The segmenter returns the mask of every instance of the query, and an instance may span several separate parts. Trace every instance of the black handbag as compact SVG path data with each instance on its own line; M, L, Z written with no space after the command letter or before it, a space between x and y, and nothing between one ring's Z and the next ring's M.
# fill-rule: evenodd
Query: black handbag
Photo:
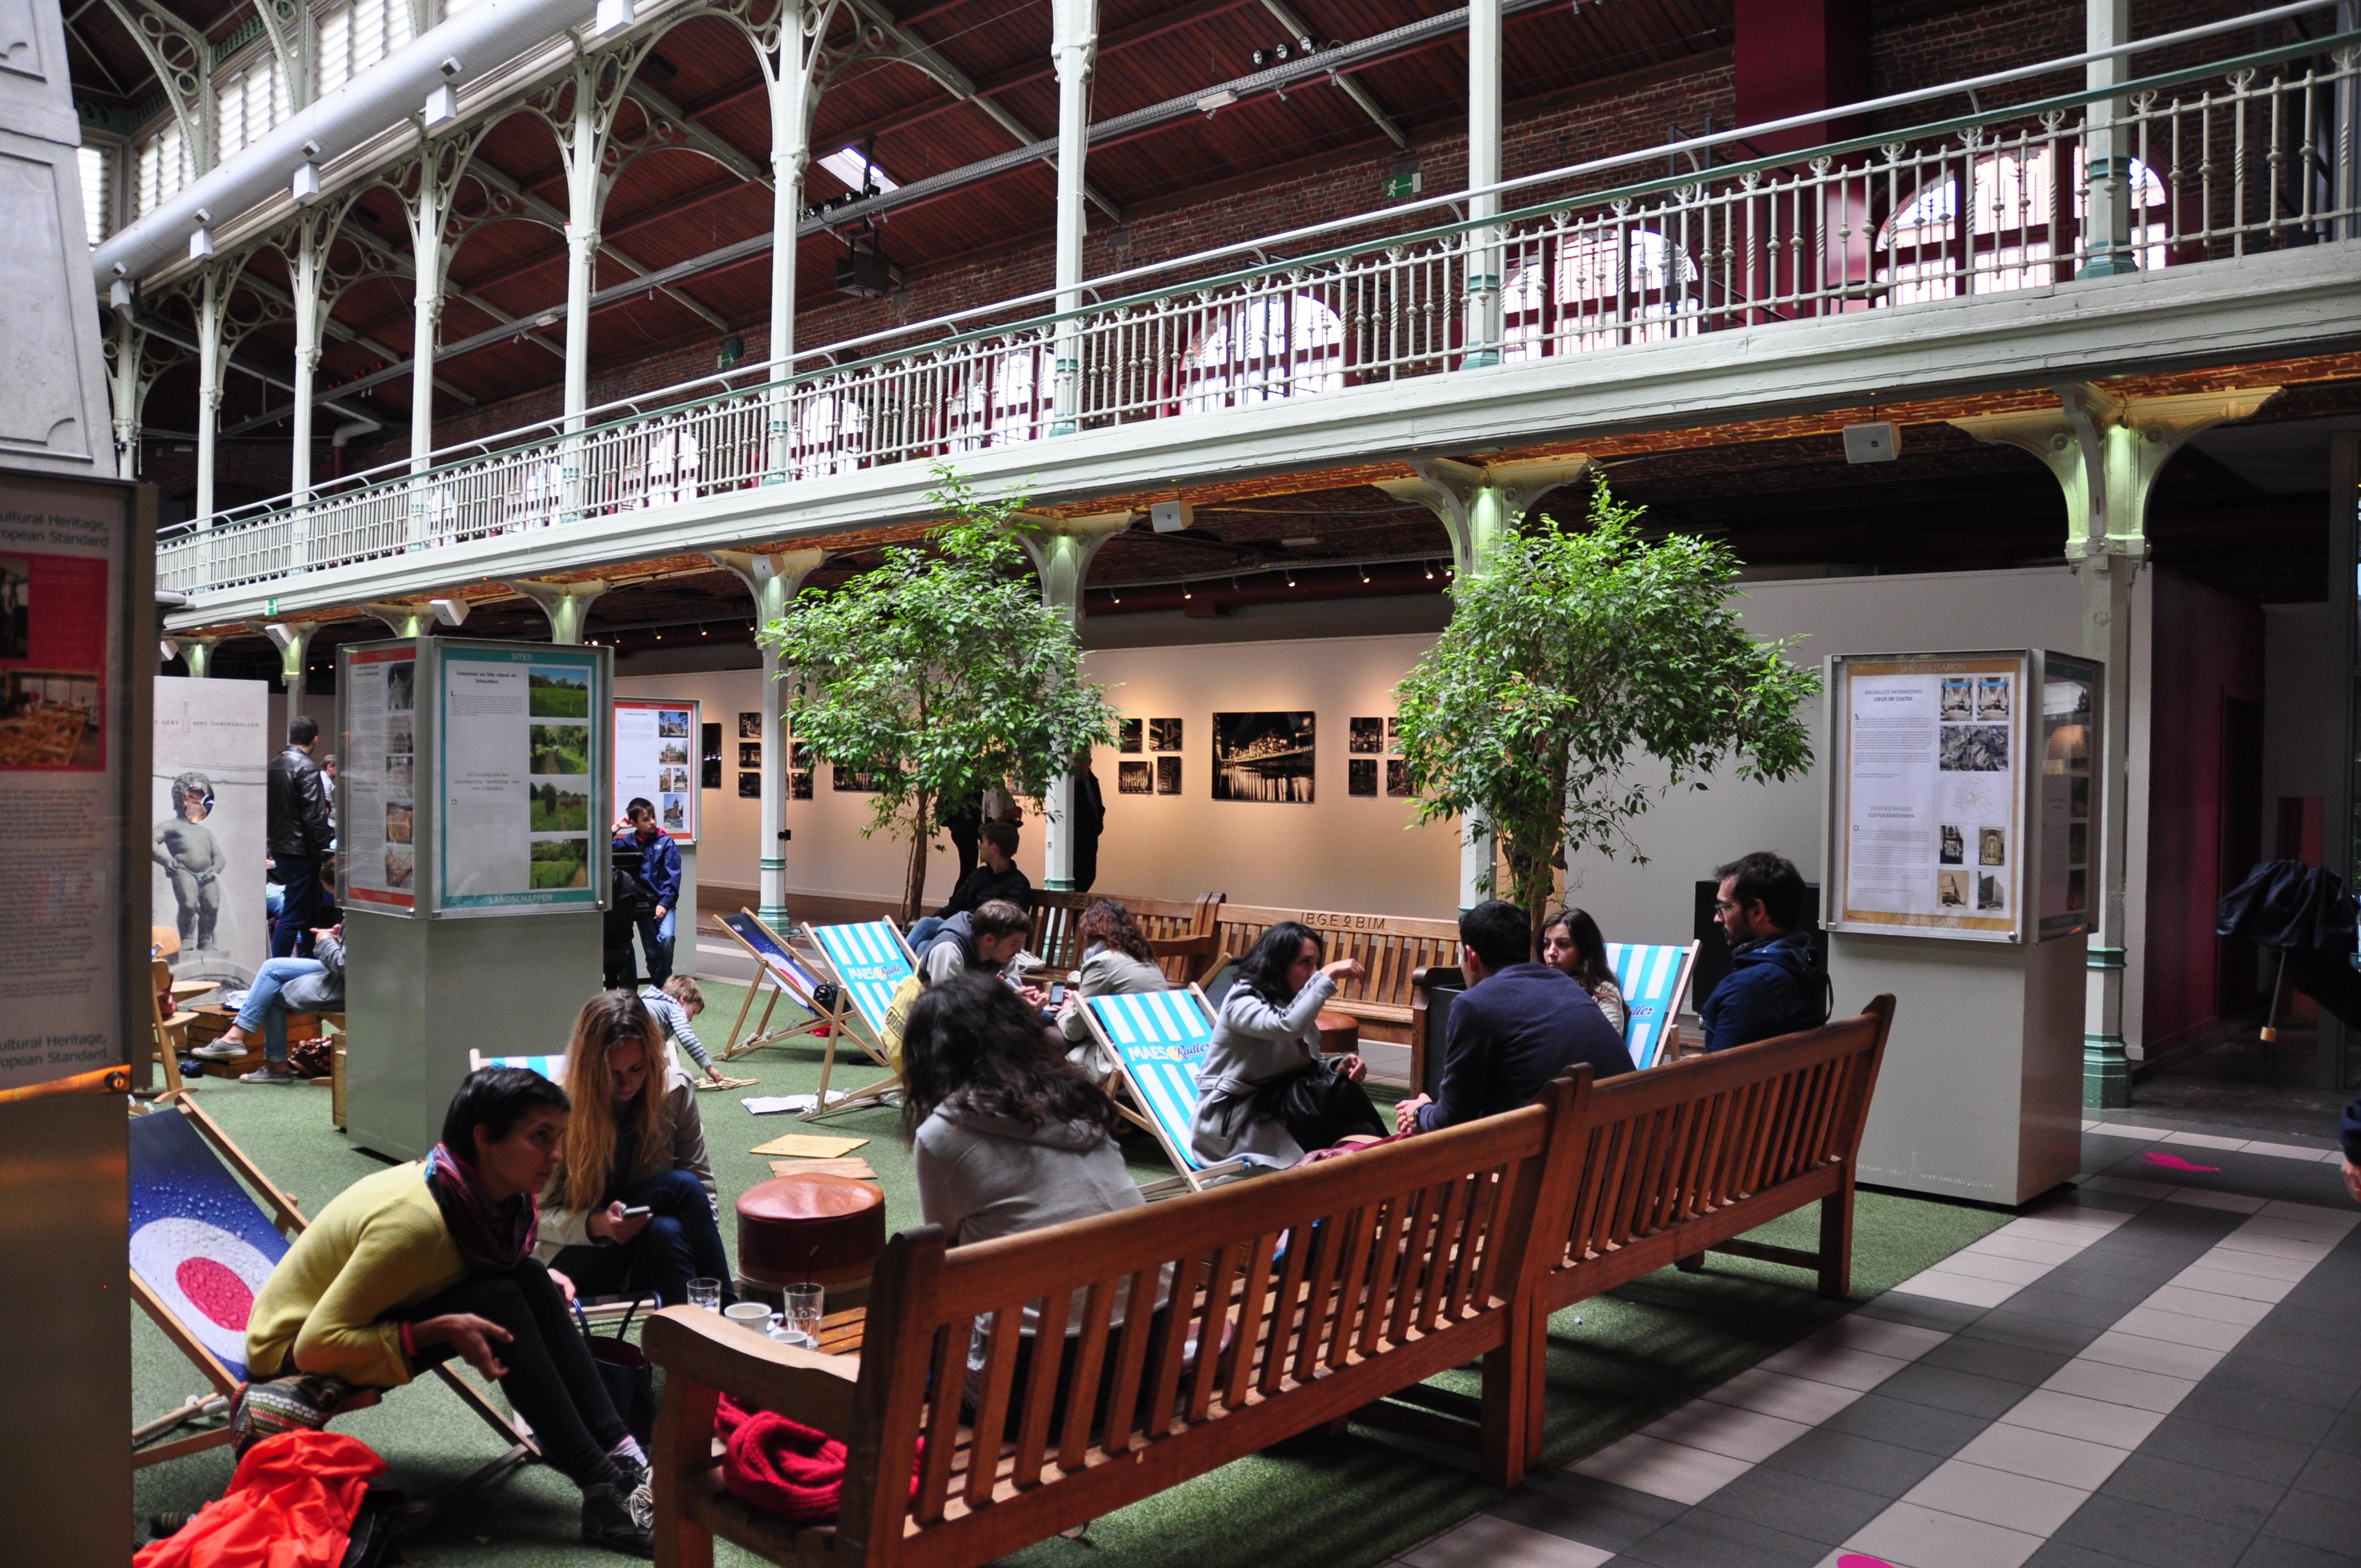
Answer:
M643 1447L651 1441L656 1408L652 1369L642 1349L625 1338L639 1303L633 1302L615 1337L594 1335L578 1300L573 1304L588 1350L618 1417Z

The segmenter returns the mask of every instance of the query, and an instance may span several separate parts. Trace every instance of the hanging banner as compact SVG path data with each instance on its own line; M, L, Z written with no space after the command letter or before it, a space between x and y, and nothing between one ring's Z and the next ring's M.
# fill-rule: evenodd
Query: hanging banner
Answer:
M433 835L436 861L435 914L488 915L555 908L596 910L603 902L598 877L609 820L602 784L607 775L609 726L606 664L600 650L435 641L435 762L440 815Z
M267 825L268 706L270 690L267 682L153 676L153 745L150 768L150 924L174 930L179 946L169 960L175 980L217 980L236 989L248 984L269 951L264 895Z
M1835 915L1823 922L1829 929L1891 932L1999 941L2024 940L2026 879L2027 698L2032 654L2014 653L1833 658L1829 664L1831 806L1828 884Z
M701 704L695 700L616 697L613 704L613 799L617 817L633 798L646 798L656 810L659 828L682 845L694 844L697 838L698 794L692 773L692 751L700 742Z
M340 721L337 818L343 903L390 913L411 914L416 907L416 729L420 642L409 641L342 650L338 696Z
M55 1083L126 1063L126 1000L146 989L127 966L145 938L148 793L146 748L131 744L132 658L124 606L137 603L139 638L152 639L147 576L134 563L154 546L133 486L8 473L0 477L0 813L26 837L17 852L0 859L0 1091Z

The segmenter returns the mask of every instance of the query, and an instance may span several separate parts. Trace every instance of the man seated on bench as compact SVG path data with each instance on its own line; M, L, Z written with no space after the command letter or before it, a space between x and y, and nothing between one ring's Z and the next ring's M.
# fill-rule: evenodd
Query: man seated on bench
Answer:
M231 1027L215 1040L190 1053L200 1059L236 1061L247 1054L258 1028L265 1044L265 1065L241 1077L243 1083L284 1084L295 1081L289 1066L287 1019L291 1013L342 1012L345 1003L345 959L340 925L313 931L314 958L273 958L263 963Z
M921 949L948 921L961 914L980 911L984 905L997 900L1028 912L1034 898L1029 877L1012 860L1019 844L1018 828L1013 821L993 820L983 823L979 830L980 861L974 869L961 878L948 902L932 916L915 921L906 936L914 949Z
M235 1418L242 1446L280 1430L321 1427L353 1387L392 1388L453 1354L501 1385L552 1465L583 1490L582 1540L645 1557L653 1552L653 1506L646 1457L614 1410L583 1339L566 1314L572 1284L533 1259L539 1213L534 1196L556 1168L571 1109L565 1091L524 1068L492 1067L469 1074L447 1110L440 1141L424 1162L399 1165L363 1178L335 1197L295 1240L252 1302L246 1358L257 1380L247 1387Z
M1609 1023L1586 987L1555 967L1531 960L1531 934L1526 914L1515 905L1497 898L1478 905L1460 916L1460 963L1468 988L1451 1006L1438 1098L1419 1094L1396 1105L1398 1134L1434 1131L1529 1105L1547 1083L1577 1064L1588 1063L1598 1080L1636 1070L1619 1030Z
M911 1143L922 1221L940 1228L951 1245L970 1244L1143 1204L1114 1135L1123 1124L1111 1101L1062 1056L1034 1014L1008 986L987 975L956 975L927 990L912 1007L904 1040L904 1131ZM1012 1389L1018 1398L1025 1388L1039 1309L1027 1303ZM974 1404L983 1367L984 1330L979 1323L969 1352L967 1404ZM1079 1333L1070 1333L1062 1354L1071 1359L1079 1348ZM1082 1304L1078 1298L1068 1321L1079 1325Z
M1699 1007L1706 1051L1712 1052L1825 1025L1831 1014L1833 996L1829 977L1819 965L1807 929L1802 929L1806 886L1794 863L1774 853L1758 850L1717 869L1716 916L1732 949L1732 967Z

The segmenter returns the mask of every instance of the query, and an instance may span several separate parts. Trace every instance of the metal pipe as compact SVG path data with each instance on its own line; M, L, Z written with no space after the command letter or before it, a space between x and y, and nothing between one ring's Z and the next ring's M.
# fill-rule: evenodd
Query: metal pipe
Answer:
M92 253L93 273L101 293L116 276L139 277L181 250L192 231L208 221L224 224L283 189L296 169L307 160L325 164L417 113L432 90L451 83L441 67L445 60L459 60L462 76L484 77L533 47L594 16L595 0L481 0L458 16L437 26L338 89L296 113L236 157L194 181L145 217L110 237Z

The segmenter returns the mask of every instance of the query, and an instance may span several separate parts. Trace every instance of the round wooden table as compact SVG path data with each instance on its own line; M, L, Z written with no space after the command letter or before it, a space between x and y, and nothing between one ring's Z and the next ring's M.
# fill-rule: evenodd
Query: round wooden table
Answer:
M1359 1022L1354 1015L1333 1010L1323 1010L1318 1015L1317 1021L1323 1051L1331 1056L1357 1054Z

